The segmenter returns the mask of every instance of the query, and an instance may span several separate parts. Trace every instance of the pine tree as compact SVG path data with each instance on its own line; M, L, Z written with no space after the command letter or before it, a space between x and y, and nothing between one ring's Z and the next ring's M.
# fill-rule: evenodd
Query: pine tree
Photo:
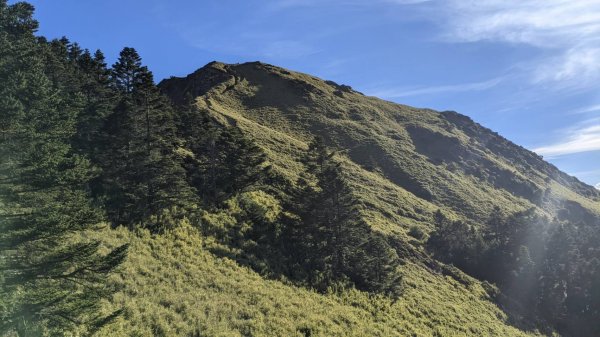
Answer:
M341 279L343 275L347 275L347 268L349 264L349 257L353 252L365 233L365 229L357 221L359 217L356 206L356 201L351 191L343 177L338 163L330 162L320 165L324 169L316 174L317 179L317 183L321 190L319 197L319 202L321 229L326 238L326 245L320 254L331 259L331 272L333 279Z
M72 234L91 228L101 220L101 212L92 206L85 188L93 173L89 160L73 151L71 144L76 128L77 117L81 107L71 95L70 86L59 81L71 75L54 73L67 69L48 64L45 41L35 39L34 34L38 23L32 19L33 7L25 2L8 6L5 0L0 0L0 206L0 296L3 304L0 308L0 334L15 333L20 336L37 336L44 330L51 334L63 333L77 326L87 326L89 331L106 323L116 315L102 316L99 312L100 299L110 294L104 279L125 257L126 247L121 247L104 256L98 254L99 242L79 240Z
M152 73L145 67L141 65L141 59L134 48L124 48L113 68L111 82L119 95L119 101L111 114L107 119L103 130L104 136L101 160L104 169L103 180L109 214L113 223L132 225L136 223L142 224L153 215L157 215L163 210L176 206L186 207L188 202L193 199L193 191L185 181L185 172L175 151L181 144L176 135L174 111L167 99L160 94L153 81Z
M101 159L99 158L100 146L102 143L102 128L107 118L114 109L114 102L116 95L115 90L109 86L109 71L107 67L103 53L99 49L93 55L86 49L77 61L77 69L79 70L82 81L80 90L84 97L84 108L78 119L77 128L77 137L74 142L74 146L82 153L86 153L95 165L99 166Z
M359 280L359 287L371 291L378 292L382 292L396 299L401 294L402 288L402 275L399 269L399 258L395 250L389 244L381 234L370 233L363 242L364 253L358 255L352 263L359 272L355 279Z
M439 209L434 215L436 230L430 236L427 242L427 246L434 254L436 258L447 263L451 263L465 271L480 276L479 266L480 260L480 255L484 249L481 235L471 226L464 222L459 220L453 221L444 216Z
M112 84L120 91L128 94L133 92L144 78L143 72L147 72L146 68L142 66L141 58L135 49L130 47L125 47L120 53L118 61L112 66Z
M205 207L209 208L220 206L222 202L241 192L265 186L266 182L272 177L270 165L267 164L266 155L256 144L245 137L240 129L236 127L219 125L210 118L206 112L197 110L194 106L190 106L180 116L186 121L181 124L181 136L184 142L184 147L192 153L185 158L185 165L190 183L194 186Z
M575 266L572 262L572 258L571 254L574 249L574 239L568 226L561 225L556 228L549 238L546 249L546 255L541 267L543 275L539 289L540 293L539 298L539 310L546 318L556 323L564 323L567 313L566 300L568 296L567 290L571 274Z
M239 128L235 127L230 127L223 130L220 137L221 147L225 153L224 164L228 169L226 174L220 179L219 184L225 192L227 198L233 194L238 193L251 186L255 187L264 184L265 180L269 174L270 167L266 163L266 154L253 142L244 136Z
M295 212L300 218L288 222L288 233L286 237L296 251L292 257L293 263L302 265L306 272L309 284L322 290L337 283L350 283L364 290L398 294L401 276L397 268L399 261L395 252L386 241L372 232L367 224L362 221L356 200L342 173L339 163L335 161L333 152L328 151L321 138L316 138L310 145L303 162L307 170L298 183L300 190L295 196Z

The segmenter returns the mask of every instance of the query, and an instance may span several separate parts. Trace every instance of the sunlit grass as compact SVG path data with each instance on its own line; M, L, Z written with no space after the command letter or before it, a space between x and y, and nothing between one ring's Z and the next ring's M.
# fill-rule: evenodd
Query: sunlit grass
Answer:
M405 278L405 294L395 302L381 296L373 296L354 290L347 290L340 295L330 294L324 295L275 280L266 280L248 268L237 265L233 260L217 257L204 248L210 239L204 238L190 225L185 223L169 233L162 235L150 235L146 230L135 233L123 228L107 229L90 234L99 237L112 247L128 241L131 245L129 257L117 274L112 276L111 281L121 289L107 305L107 309L123 306L125 313L116 322L99 332L99 336L302 336L309 330L312 336L520 336L527 335L505 324L505 315L493 304L486 299L486 294L476 281L467 287L442 274L433 274L417 264L408 264L403 267Z

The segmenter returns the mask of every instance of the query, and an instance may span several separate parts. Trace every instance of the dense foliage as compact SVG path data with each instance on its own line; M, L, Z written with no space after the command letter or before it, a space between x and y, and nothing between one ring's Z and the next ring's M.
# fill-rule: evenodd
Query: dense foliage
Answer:
M119 312L104 315L99 311L100 299L111 293L104 280L106 275L125 258L126 246L119 247L107 253L99 254L101 243L97 240L75 239L74 234L92 227L102 220L102 211L92 203L88 190L89 184L97 172L87 156L78 152L72 144L76 134L78 119L88 107L80 87L70 81L78 59L67 53L61 55L63 41L46 42L33 37L38 24L32 18L33 7L23 2L8 6L6 1L0 1L0 207L0 334L14 332L21 336L34 336L78 329L92 331L111 321Z
M293 211L299 217L289 219L284 235L296 277L304 278L313 286L319 289L324 289L336 283L350 282L362 289L387 293L398 296L401 284L398 270L399 258L383 237L372 232L369 226L361 219L359 206L341 171L339 164L334 159L334 153L328 151L321 138L316 138L310 145L303 161L307 170L298 183L300 190L295 193L291 203Z
M533 209L504 216L499 209L494 209L483 229L478 229L463 222L449 220L441 212L437 213L437 230L429 237L428 244L438 259L455 265L475 277L492 282L498 285L502 291L502 297L498 298L499 303L530 321L542 320L557 328L560 332L570 336L594 336L600 333L597 323L600 312L600 297L598 292L600 279L600 253L597 247L600 232L595 224L563 222L541 216Z

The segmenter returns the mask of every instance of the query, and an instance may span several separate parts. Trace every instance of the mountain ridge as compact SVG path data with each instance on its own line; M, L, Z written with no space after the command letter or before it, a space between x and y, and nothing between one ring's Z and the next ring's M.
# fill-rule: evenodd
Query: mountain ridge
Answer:
M387 148L404 141L403 146L395 146L395 150L414 147L402 157L409 160L415 155L420 156L424 167L446 165L449 170L460 170L477 184L482 182L526 200L529 206L537 206L551 214L551 210L563 207L576 207L562 201L583 202L582 207L597 215L598 211L593 204L600 199L600 193L595 189L564 173L535 153L513 143L468 117L451 111L439 112L429 109L418 109L364 95L346 86L305 74L295 72L260 62L252 62L230 65L214 61L183 78L173 78L161 81L159 87L178 105L191 98L198 99L199 108L215 112L222 106L249 112L244 117L288 135L292 134L295 140L307 141L306 135L335 129L337 135L324 137L332 146L346 150L350 159L359 165L368 166L373 154L378 154L375 164L387 178L421 199L436 201L435 193L429 191L440 177L424 177L431 181L424 186L422 177L414 180L415 172L407 170L385 154ZM347 137L339 132L344 126L331 127L337 120L349 124L363 123L365 127L350 126L353 136ZM309 130L296 125L310 118L306 109L316 111L317 122L308 122ZM457 196L451 193L437 198L441 203ZM219 118L229 117L228 123L238 120L230 114L215 114ZM401 124L396 128L386 128L385 124ZM338 100L345 100L350 103L336 106ZM368 142L352 141L354 137ZM275 127L275 119L281 122ZM489 157L490 152L499 155ZM544 200L544 196L549 193L550 197ZM265 121L267 115L273 120ZM515 199L505 194L504 198Z
M322 138L326 145L335 151L344 176L361 207L360 218L375 231L384 235L404 262L402 271L409 289L403 296L402 301L413 301L424 293L436 293L438 298L419 301L419 311L441 304L453 306L452 289L479 289L475 306L499 305L508 315L507 323L538 334L534 327L548 329L546 322L534 324L523 317L523 307L488 283L464 274L469 267L476 274L481 271L463 264L464 269L455 268L451 255L433 255L430 238L449 228L460 242L441 243L470 249L469 244L478 245L478 234L487 235L493 213L522 216L509 221L525 221L524 231L535 223L534 213L553 228L546 227L544 234L562 232L560 223L583 224L593 228L600 218L600 191L563 172L540 156L512 142L493 131L456 112L416 108L367 96L347 86L260 62L233 64L212 62L186 77L163 80L158 87L179 107L193 106L197 113L205 114L221 125L237 128L264 152L273 170L293 185L301 177L303 169L302 158L310 142L316 137ZM522 232L537 259L544 258L544 251L536 251L534 236ZM452 226L444 228L444 219L449 219ZM574 225L583 231L587 226Z

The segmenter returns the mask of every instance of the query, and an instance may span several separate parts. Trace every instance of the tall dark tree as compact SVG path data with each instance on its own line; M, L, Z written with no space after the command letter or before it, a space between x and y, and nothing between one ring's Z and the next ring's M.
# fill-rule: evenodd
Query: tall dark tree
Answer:
M399 271L399 258L396 251L392 248L381 234L372 233L363 240L363 249L352 255L350 274L359 273L352 277L360 288L376 292L382 292L394 298L398 297L402 291L402 275Z
M112 85L120 91L126 93L133 93L134 89L138 88L142 81L147 78L148 69L142 66L142 59L135 49L130 47L125 47L120 53L119 58L112 68Z
M79 116L77 126L77 137L74 142L75 147L80 151L87 154L95 165L100 165L99 151L102 140L102 128L107 118L114 109L114 103L116 95L115 90L109 86L109 78L110 72L106 65L105 58L102 52L98 50L92 55L89 51L85 50L77 60L77 68L80 74L79 76L82 80L80 92L83 94L84 105L84 109Z
M34 38L37 22L32 19L33 7L25 2L8 6L5 0L0 1L0 237L0 334L15 333L20 336L38 336L44 331L54 335L68 331L76 326L87 326L88 332L108 322L113 315L103 316L99 313L100 299L110 294L105 282L106 274L114 269L125 257L126 247L120 247L105 256L98 254L99 242L79 239L72 234L91 228L101 220L101 213L90 204L90 199L85 187L94 174L89 161L72 149L71 144L76 128L77 117L81 108L71 97L66 84L59 83L63 76L52 71L67 71L60 67L48 67L45 41Z
M401 278L398 269L399 263L397 255L385 240L371 231L368 225L362 221L358 204L342 173L339 162L334 159L334 153L328 151L321 138L316 138L310 145L304 159L306 173L298 183L300 189L295 198L295 212L300 217L294 221L290 221L287 238L293 246L292 260L305 268L309 284L321 290L337 283L351 283L364 290L393 293L397 295Z
M271 177L271 168L267 162L265 153L253 142L248 139L238 127L219 125L209 117L208 113L199 110L193 106L189 106L187 110L182 113L180 117L184 121L180 128L181 136L184 141L184 147L190 151L189 155L184 160L190 183L194 186L204 205L209 208L218 206L224 201L236 194L249 189L254 189L264 186Z
M141 65L141 59L133 48L124 48L113 68L110 82L117 90L119 96L117 105L106 121L103 131L104 138L101 159L104 166L103 180L107 202L107 209L114 224L127 224L144 223L153 215L157 215L163 210L176 206L185 207L193 197L192 191L185 179L185 173L177 152L180 142L176 135L174 111L167 99L160 94L153 81L152 73L145 67Z
M473 227L462 221L449 219L439 210L434 214L436 229L430 236L427 243L428 248L433 252L435 257L442 261L453 264L465 271L474 275L479 276L479 268L482 258L480 254L482 254L483 244L481 236Z

